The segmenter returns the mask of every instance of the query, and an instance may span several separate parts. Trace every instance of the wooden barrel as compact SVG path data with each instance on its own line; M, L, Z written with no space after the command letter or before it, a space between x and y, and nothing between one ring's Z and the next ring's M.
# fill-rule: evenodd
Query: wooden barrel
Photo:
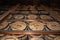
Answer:
M1 40L19 40L16 36L12 36L9 35L2 37Z
M15 21L13 24L12 22L10 26L12 30L18 30L19 31L20 30L21 31L25 29L26 27L26 23L24 22L19 21Z
M51 30L60 30L60 24L57 22L47 22L47 27Z
M29 28L34 31L40 31L44 29L44 25L46 24L39 22L33 22L29 24Z
M45 40L43 38L35 37L31 38L28 40Z

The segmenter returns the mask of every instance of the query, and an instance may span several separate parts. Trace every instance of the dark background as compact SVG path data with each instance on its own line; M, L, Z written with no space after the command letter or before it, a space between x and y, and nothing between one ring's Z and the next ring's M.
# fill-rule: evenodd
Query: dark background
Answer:
M11 5L19 3L22 5L30 5L28 4L34 5L38 5L43 4L47 6L52 7L60 8L60 0L0 0L0 5Z

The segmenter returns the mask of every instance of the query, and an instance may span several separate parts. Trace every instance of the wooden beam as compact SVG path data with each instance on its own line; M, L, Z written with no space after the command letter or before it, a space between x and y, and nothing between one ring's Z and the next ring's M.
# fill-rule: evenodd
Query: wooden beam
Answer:
M46 32L42 31L0 31L0 34L60 34L60 31L44 31Z

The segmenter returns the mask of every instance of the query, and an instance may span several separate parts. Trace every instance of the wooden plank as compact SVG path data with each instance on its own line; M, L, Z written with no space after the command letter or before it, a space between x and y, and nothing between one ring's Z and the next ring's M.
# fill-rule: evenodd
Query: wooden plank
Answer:
M60 30L59 32L57 31L50 31L42 32L44 31L38 32L40 31L35 32L31 31L33 32L29 31L23 31L25 32L19 31L11 31L13 32L9 31L3 31L5 32L1 31L0 30L0 34L60 34Z

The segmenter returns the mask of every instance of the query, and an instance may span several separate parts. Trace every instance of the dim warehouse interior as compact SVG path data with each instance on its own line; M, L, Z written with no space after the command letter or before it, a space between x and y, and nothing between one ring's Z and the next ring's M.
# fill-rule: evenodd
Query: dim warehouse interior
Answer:
M0 0L0 40L60 40L60 0Z

